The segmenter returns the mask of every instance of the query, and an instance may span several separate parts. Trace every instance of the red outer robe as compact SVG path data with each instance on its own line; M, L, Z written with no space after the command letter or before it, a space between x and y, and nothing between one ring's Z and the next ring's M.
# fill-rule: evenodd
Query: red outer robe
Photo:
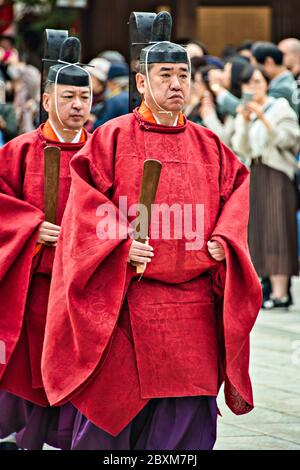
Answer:
M0 340L4 342L6 347L6 364L0 364L0 388L39 405L49 405L43 387L40 367L46 315L52 268L55 248L44 246L34 257L39 224L44 221L44 171L43 148L49 144L61 147L61 159L57 216L57 224L60 224L68 196L71 182L69 164L71 157L82 148L83 143L76 144L62 143L44 138L41 128L18 137L0 149L0 218L1 222L0 233Z
M71 163L72 185L63 223L62 235L58 244L50 296L42 363L42 372L46 393L52 405L65 403L68 399L93 423L115 436L138 414L150 398L179 396L216 395L224 379L227 404L238 415L253 409L251 382L248 374L249 358L249 336L261 304L261 287L249 257L247 238L249 174L246 168L212 132L191 122L175 127L167 127L147 122L136 112L113 120L99 128ZM137 282L135 271L127 262L131 239L100 240L96 235L96 226L100 219L96 214L97 207L105 202L111 208L117 208L119 196L128 196L128 206L138 202L143 163L146 158L156 158L162 161L162 171L155 203L205 204L204 246L197 251L185 251L185 240L150 240L156 254L141 280ZM206 244L213 237L225 247L227 262L216 262L209 255ZM120 227L125 230L128 222L120 217Z

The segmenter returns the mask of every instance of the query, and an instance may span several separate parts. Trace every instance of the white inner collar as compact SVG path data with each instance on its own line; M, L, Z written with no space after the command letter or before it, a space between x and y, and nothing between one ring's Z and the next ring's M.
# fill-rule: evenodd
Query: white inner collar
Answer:
M156 123L161 125L161 123L155 114L152 112L153 115L156 121ZM172 126L174 127L177 126L178 120L178 116L177 116Z
M62 142L64 143L65 141L55 127L52 121L49 119L50 124L52 128L60 142ZM74 138L70 143L79 143L81 138L82 132L83 131L81 128L81 131L76 133L75 137Z

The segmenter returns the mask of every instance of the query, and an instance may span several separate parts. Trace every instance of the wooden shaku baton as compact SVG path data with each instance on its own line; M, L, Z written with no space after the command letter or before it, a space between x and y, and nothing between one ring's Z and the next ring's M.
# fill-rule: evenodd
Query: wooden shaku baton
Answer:
M144 161L142 181L139 199L139 206L143 206L139 211L139 221L135 229L135 239L142 243L146 243L149 232L149 229L151 221L152 206L154 203L159 182L162 166L160 161L153 159L149 159ZM142 274L146 268L146 264L136 263L132 263L136 268L136 273Z
M45 213L45 220L53 224L56 224L56 215L58 202L59 184L60 162L60 148L53 146L47 146L44 150L44 191Z

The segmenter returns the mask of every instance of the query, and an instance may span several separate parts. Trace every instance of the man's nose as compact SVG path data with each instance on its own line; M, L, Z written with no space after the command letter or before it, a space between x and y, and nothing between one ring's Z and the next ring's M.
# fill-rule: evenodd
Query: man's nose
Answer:
M80 98L78 97L74 97L74 99L72 103L72 106L75 108L81 108L82 106L82 102Z
M178 77L175 75L174 75L171 80L171 89L175 89L177 90L181 89L181 87Z

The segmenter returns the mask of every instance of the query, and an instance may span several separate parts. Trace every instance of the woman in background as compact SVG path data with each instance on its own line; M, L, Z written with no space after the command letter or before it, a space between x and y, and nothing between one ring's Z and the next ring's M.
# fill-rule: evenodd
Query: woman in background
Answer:
M272 292L269 298L264 301L263 308L289 307L288 285L289 279L292 275L298 275L297 232L296 214L297 206L295 189L293 183L295 172L297 167L295 157L299 149L300 131L296 114L284 98L275 99L267 95L268 87L268 79L262 68L248 64L242 75L242 91L253 95L252 101L239 107L237 116L235 120L235 130L232 141L233 149L242 154L251 169L249 235L249 246L252 260L260 278L269 277L271 281Z

